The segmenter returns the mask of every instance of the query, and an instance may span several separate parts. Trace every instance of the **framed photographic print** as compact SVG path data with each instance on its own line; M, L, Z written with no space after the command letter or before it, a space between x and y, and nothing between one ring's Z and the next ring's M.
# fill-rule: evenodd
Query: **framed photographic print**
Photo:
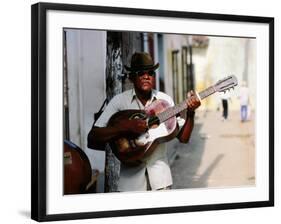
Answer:
M32 6L32 213L32 219L43 221L154 214L274 206L274 18L187 12L46 3L39 3Z

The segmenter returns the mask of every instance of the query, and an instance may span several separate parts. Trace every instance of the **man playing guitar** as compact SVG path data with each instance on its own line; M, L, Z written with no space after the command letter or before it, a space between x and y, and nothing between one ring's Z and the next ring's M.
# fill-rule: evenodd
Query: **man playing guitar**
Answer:
M104 149L105 144L118 137L124 135L133 135L137 136L146 132L148 128L147 120L141 119L120 119L117 123L112 126L108 126L108 122L112 115L120 111L130 109L135 109L142 110L150 105L153 101L161 99L167 101L172 107L174 103L171 97L164 93L153 89L155 85L155 70L159 67L159 63L155 64L148 53L141 52L137 52L132 55L130 67L124 66L129 72L129 78L134 85L134 88L126 91L113 97L98 120L96 121L95 125L90 131L88 135L88 147L95 149ZM121 162L120 172L120 176L118 184L118 191L137 191L152 190L169 189L172 185L172 178L170 168L168 164L167 151L165 143L161 143L157 147L150 155L142 159L141 163L136 166L129 166ZM187 143L190 138L194 123L194 110L199 107L201 103L197 96L192 90L187 93L186 105L188 109L186 118L181 128L177 133L177 137L181 143Z

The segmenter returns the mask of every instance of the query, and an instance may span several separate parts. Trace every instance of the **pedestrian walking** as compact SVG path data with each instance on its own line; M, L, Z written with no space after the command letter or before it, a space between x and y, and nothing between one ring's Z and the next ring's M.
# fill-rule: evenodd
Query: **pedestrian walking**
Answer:
M228 119L228 113L229 107L228 103L230 100L230 96L228 92L224 92L226 93L221 93L220 98L221 96L222 107L223 111L222 109L222 121L224 121Z
M239 95L240 103L240 114L241 122L246 122L244 121L248 120L249 110L249 88L247 86L245 81L243 81L241 86Z

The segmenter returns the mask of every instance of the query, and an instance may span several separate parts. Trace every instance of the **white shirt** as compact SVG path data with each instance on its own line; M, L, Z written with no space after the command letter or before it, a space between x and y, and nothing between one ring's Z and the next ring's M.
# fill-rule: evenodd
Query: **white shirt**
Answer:
M243 106L247 106L249 102L249 89L247 87L243 86L242 86L240 90L240 105Z
M120 176L118 184L118 191L143 191L147 190L147 184L145 174L146 170L148 175L150 184L152 190L154 190L166 187L172 185L172 178L170 168L168 162L166 145L167 144L163 143L157 146L157 147L150 157L147 158L141 165L134 167L130 167L126 166L121 163L120 172ZM103 127L107 126L107 122L112 115L119 111L129 109L144 109L144 107L137 97L133 88L124 92L113 97L98 120L96 121L95 126L99 127ZM151 99L147 102L145 106L147 106L152 103L154 99L163 99L167 101L171 106L175 105L171 97L164 93L153 89ZM183 122L181 119L181 125Z

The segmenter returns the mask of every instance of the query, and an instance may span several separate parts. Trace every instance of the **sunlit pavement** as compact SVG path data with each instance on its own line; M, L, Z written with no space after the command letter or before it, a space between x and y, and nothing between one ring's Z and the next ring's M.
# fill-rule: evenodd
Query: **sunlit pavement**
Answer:
M221 112L215 111L209 112L197 112L194 129L189 144L180 144L175 140L169 144L177 148L177 152L171 165L174 184L172 189L193 188L216 187L226 187L255 185L255 130L254 113L252 112L250 121L245 122L241 122L239 111L233 111L229 113L229 118L225 121L221 119Z

